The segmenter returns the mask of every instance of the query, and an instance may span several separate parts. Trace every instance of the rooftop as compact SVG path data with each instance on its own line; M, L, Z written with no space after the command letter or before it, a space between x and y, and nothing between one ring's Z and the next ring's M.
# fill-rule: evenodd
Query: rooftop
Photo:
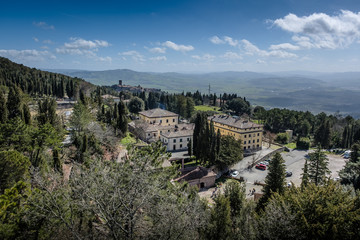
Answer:
M161 135L167 138L181 137L192 136L193 134L193 129L185 129L187 130L182 130L171 132L169 132L161 133Z
M178 116L178 114L162 109L158 108L157 108L149 110L140 112L138 113L140 114L150 118L168 117L174 116Z
M235 127L241 129L245 129L263 127L263 125L259 124L257 124L247 119L243 118L234 118L230 116L226 115L214 115L216 116L212 116L208 117L208 120L210 120L214 122L219 123L233 127Z
M182 173L181 176L173 180L180 182L179 181L183 180L188 181L199 179L206 177L213 177L217 175L210 169L205 168L200 166L196 166L198 167L186 168L181 170Z

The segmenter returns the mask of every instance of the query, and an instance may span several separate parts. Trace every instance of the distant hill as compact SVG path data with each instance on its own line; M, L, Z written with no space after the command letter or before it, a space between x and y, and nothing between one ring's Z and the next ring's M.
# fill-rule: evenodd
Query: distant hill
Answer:
M323 111L330 114L339 111L343 114L350 114L356 117L360 117L360 72L344 73L324 73L299 71L270 73L242 72L219 72L199 74L187 74L171 72L163 73L141 72L134 71L127 69L117 69L119 70L97 71L70 71L62 70L61 72L71 76L85 79L93 84L106 85L118 84L118 80L123 80L124 84L157 88L170 92L194 91L198 90L207 94L210 83L212 93L236 93L249 99L251 103L264 106L268 108L278 107L283 108L288 108L296 110L307 110L317 113Z
M80 89L86 90L90 89L94 87L94 85L85 81L82 79L65 75L63 74L44 71L29 67L13 62L6 58L0 56L0 85L7 86L16 85L21 88L23 92L32 95L36 95L40 96L45 95L50 95L60 97L64 97L64 95L68 89L69 95L72 94Z

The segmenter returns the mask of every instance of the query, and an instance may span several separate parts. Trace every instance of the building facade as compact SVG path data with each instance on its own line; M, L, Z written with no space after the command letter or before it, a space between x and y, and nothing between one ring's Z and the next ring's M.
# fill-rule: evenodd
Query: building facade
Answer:
M230 116L224 115L215 115L215 116L208 117L209 124L212 121L214 125L214 128L216 132L219 130L221 135L228 135L232 136L236 139L242 141L243 149L247 152L256 151L262 149L263 125L254 123L247 119L241 118L235 118Z
M188 149L188 142L193 139L194 123L179 123L179 118L178 114L172 112L157 108L146 111L139 112L140 119L133 121L128 124L129 130L133 133L139 138L146 142L154 142L160 140L167 147L167 151L184 151Z
M185 129L187 130L183 130L171 132L165 132L160 134L160 138L163 143L167 146L167 151L176 151L187 150L188 148L188 144L191 140L191 144L193 141L193 129Z

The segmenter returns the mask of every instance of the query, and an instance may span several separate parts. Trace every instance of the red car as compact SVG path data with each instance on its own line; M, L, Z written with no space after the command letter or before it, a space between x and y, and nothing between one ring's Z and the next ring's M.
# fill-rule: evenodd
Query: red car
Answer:
M254 167L261 170L266 170L266 165L262 164L258 164Z

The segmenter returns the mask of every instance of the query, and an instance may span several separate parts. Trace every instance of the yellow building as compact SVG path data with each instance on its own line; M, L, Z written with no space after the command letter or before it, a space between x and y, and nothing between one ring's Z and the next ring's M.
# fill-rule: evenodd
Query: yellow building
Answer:
M230 135L237 139L241 139L244 150L248 151L252 151L261 150L262 146L263 125L257 124L246 119L240 118L234 118L230 116L224 115L216 115L214 116L208 117L208 122L212 121L214 125L215 133L219 129L221 135Z
M177 125L179 117L178 114L165 110L158 108L154 109L153 109L145 111L139 112L140 119L141 119L150 124L154 124L166 126L173 125Z

